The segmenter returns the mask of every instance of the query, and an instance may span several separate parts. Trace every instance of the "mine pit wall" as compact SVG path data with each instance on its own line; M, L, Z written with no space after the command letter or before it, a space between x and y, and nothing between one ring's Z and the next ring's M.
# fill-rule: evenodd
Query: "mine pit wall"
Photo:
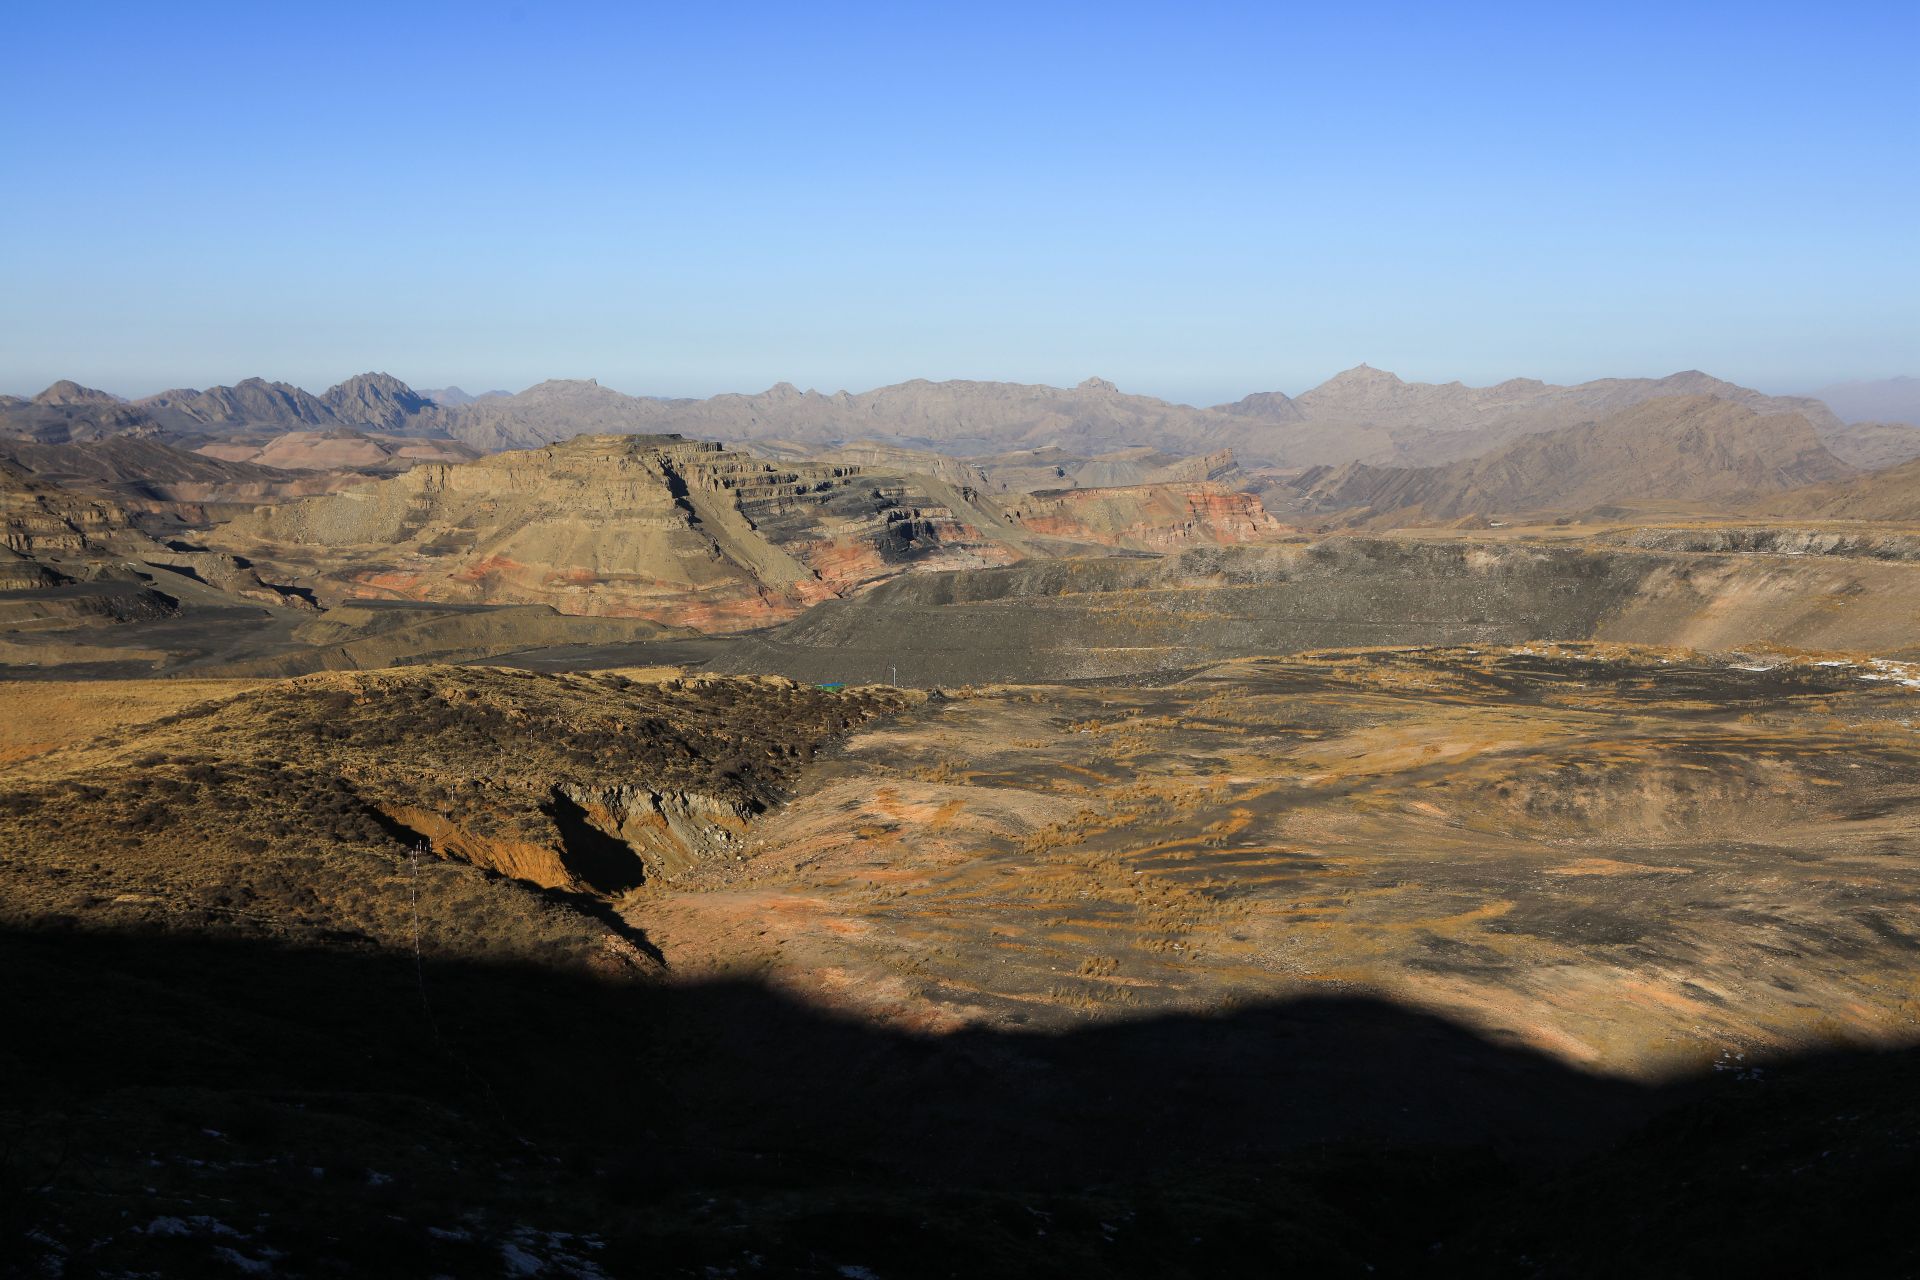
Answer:
M1750 527L1640 528L1622 531L1595 540L1604 545L1673 552L1838 556L1905 562L1920 562L1920 533L1757 526Z
M1920 563L1887 562L1840 556L1724 555L1648 555L1653 565L1637 592L1594 631L1597 639L1713 650L1730 650L1762 645L1907 659L1920 658Z
M383 816L396 828L424 840L437 856L460 861L544 888L572 890L580 887L565 863L564 851L557 839L553 842L505 838L472 830L462 825L454 816L419 808L395 806L382 809Z
M1424 542L1339 537L1311 545L1199 549L1154 560L1068 560L905 577L880 585L858 599L826 602L784 627L739 641L713 664L718 671L782 674L796 679L874 681L897 666L901 683L912 685L1141 677L1235 657L1343 647L1472 645L1594 639L1714 649L1769 645L1903 657L1920 656L1920 565L1837 556L1713 555L1523 543Z
M622 786L607 788L579 788L563 786L556 789L561 798L577 806L588 825L627 847L641 867L641 879L647 882L670 882L710 860L733 854L751 820L766 807L758 802L725 800L693 792L655 792L645 787Z
M60 573L23 556L0 552L0 592L17 591L33 591L56 585L69 579ZM5 602L0 602L0 616L4 616Z

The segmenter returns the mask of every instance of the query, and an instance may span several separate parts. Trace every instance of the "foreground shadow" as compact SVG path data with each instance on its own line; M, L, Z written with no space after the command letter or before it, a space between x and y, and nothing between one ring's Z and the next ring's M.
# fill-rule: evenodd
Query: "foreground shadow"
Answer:
M834 1017L752 984L665 986L601 982L536 968L430 962L384 953L50 930L0 933L0 1099L0 1228L21 1272L57 1261L64 1274L242 1272L264 1261L278 1274L550 1274L1193 1275L1310 1273L1511 1275L1909 1273L1920 1261L1908 1229L1920 1143L1915 1054L1841 1054L1653 1090L1593 1077L1430 1016L1371 999L1313 1000L1095 1026L1059 1036L971 1031L925 1038Z

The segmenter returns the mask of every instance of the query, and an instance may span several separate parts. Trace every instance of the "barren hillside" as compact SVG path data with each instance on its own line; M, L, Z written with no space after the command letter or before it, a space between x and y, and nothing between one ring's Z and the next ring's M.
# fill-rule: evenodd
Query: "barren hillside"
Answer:
M1575 513L1601 504L1648 498L1736 504L1756 496L1856 474L1823 446L1810 422L1796 415L1764 415L1728 400L1698 394L1652 400L1592 422L1527 436L1471 460L1424 468L1390 468L1359 464L1307 472L1294 485L1307 508L1327 512L1361 510L1409 524L1532 511Z
M1753 504L1756 512L1779 516L1912 523L1920 522L1920 459L1854 478L1833 481L1766 497Z

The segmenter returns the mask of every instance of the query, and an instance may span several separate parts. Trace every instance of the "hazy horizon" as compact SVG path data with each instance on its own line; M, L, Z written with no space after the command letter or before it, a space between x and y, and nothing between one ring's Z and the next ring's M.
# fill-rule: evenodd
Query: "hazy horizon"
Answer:
M0 386L0 393L29 398L63 378L134 401L171 390L230 386L250 377L292 384L316 395L356 375L387 373L419 392L454 387L474 396L496 391L518 393L547 380L591 380L628 396L696 399L725 394L757 395L785 382L807 392L856 394L908 381L981 381L1071 387L1089 378L1105 378L1127 394L1150 396L1173 403L1201 407L1230 403L1254 393L1279 391L1293 398L1362 363L1393 374L1410 383L1442 384L1458 381L1472 387L1487 387L1512 378L1538 377L1525 372L1484 380L1448 377L1414 377L1371 360L1363 359L1297 386L1249 385L1202 397L1184 396L1130 383L1103 371L1076 376L1019 378L960 374L949 377L910 375L885 383L839 386L813 384L791 377L776 377L751 385L725 386L709 390L673 391L642 385L627 385L592 373L546 375L523 381L478 378L474 380L417 378L383 367L369 367L305 382L264 371L202 381L175 381L132 391L66 375L32 386ZM1654 372L1596 373L1586 377L1537 378L1551 384L1570 385L1606 378L1659 378L1693 369L1724 379L1716 370L1695 365ZM1772 396L1814 395L1822 387L1765 385L1724 378ZM1834 380L1822 386L1894 380L1913 376L1894 372L1879 378Z
M0 209L0 385L28 394L61 377L132 394L260 376L322 387L346 370L412 370L407 381L483 390L578 374L645 395L703 395L788 381L832 390L955 377L1068 384L1096 374L1144 394L1203 405L1266 389L1295 392L1362 360L1420 382L1654 376L1691 367L1775 393L1908 372L1920 365L1920 260L1909 214L1920 194L1910 56L1920 27L1912 5L1616 7L1602 13L1501 6L1462 15L1406 5L1360 18L1322 10L969 7L964 14L871 7L676 12L596 5L500 6L337 7L321 21L295 10L103 6L35 7L11 16L13 83L0 157L32 194ZM85 50L84 89L69 58L31 51Z

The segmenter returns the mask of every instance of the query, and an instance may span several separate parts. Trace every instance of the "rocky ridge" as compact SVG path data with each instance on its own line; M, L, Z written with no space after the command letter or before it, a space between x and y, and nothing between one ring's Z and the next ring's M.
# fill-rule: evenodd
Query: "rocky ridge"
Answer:
M1115 547L1161 553L1195 545L1229 545L1269 541L1295 531L1271 516L1255 495L1235 491L1221 484L1202 481L1189 484L1162 484L1037 491L1009 501L1008 518L1030 533L1061 538L1085 538L1089 529L1103 530L1102 541Z

